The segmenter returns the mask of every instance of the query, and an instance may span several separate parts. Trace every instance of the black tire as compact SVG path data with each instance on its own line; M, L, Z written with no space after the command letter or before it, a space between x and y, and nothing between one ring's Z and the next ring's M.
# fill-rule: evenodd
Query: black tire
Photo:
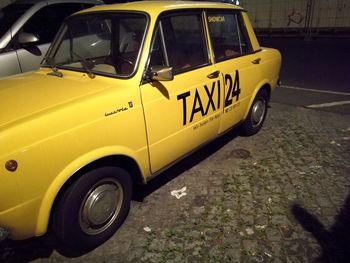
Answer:
M250 136L256 134L262 127L264 122L267 115L269 96L266 90L265 89L261 89L257 94L255 98L249 111L249 113L247 117L241 125L240 128L240 134L243 136Z
M74 250L85 251L90 250L98 246L110 238L122 224L127 216L129 211L132 192L132 182L129 173L123 169L115 167L102 167L90 171L84 174L75 181L63 194L54 211L52 221L52 229L58 239L63 246Z

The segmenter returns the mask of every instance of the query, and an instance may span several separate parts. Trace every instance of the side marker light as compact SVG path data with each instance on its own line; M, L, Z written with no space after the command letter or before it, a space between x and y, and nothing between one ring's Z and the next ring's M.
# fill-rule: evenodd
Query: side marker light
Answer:
M18 166L18 165L17 161L13 160L10 160L5 163L5 167L8 171L13 172L17 170Z

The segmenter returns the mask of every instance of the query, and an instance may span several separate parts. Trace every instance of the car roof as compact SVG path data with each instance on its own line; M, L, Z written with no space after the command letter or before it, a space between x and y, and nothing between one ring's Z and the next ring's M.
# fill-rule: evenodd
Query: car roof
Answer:
M161 13L165 11L177 10L182 9L209 9L207 8L216 9L229 9L244 10L240 7L232 4L216 2L192 1L139 1L137 2L132 2L116 4L105 5L91 8L86 10L79 11L78 14L94 12L109 11L133 11L146 12L150 14L156 16Z

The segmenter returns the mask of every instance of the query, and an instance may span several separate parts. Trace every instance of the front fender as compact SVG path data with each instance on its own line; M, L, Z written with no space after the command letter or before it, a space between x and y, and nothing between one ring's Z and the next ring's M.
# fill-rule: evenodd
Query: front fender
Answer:
M77 172L84 167L93 162L108 156L119 155L125 156L130 158L136 161L140 159L137 153L125 147L112 146L98 149L87 153L81 156L77 159L73 161L62 170L55 178L51 183L44 195L40 207L36 226L35 235L38 236L43 235L47 230L51 213L52 207L57 196L59 192L67 181ZM137 163L143 176L146 174L144 166Z

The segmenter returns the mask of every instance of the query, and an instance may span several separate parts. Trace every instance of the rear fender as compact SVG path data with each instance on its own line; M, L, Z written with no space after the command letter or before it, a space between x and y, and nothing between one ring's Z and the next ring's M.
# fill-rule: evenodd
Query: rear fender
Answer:
M245 120L247 117L249 113L250 109L257 94L261 89L266 88L268 92L269 96L271 93L271 86L267 79L260 81L254 90L251 97L250 98L249 103L246 112L245 112L243 120Z

